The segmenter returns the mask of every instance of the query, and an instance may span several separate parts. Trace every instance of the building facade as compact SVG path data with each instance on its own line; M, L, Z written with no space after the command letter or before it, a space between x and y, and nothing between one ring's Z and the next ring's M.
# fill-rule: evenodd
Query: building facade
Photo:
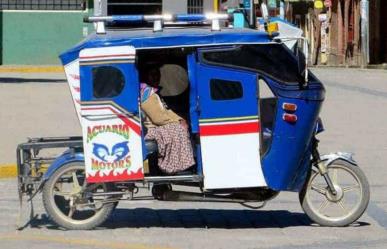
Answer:
M306 36L310 40L311 64L315 65L319 64L357 66L364 66L370 64L378 64L387 63L387 1L383 0L285 0L286 6L286 18L303 29Z
M86 15L93 15L94 11L94 0L26 0L20 1L0 0L0 44L1 48L0 59L0 65L50 65L61 64L57 56L67 49L73 46L90 33L94 29L92 25L83 23L83 17ZM108 14L144 14L167 13L204 13L212 11L217 7L214 0L102 0L106 7L104 11Z

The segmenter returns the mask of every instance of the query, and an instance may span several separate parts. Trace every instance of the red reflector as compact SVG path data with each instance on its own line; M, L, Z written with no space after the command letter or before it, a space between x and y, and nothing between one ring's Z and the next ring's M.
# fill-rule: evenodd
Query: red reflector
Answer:
M295 123L297 120L297 116L293 114L289 114L285 113L284 115L283 113L283 120L290 123Z
M283 110L291 112L295 112L297 110L297 106L296 104L288 103L283 103L283 107L282 105Z

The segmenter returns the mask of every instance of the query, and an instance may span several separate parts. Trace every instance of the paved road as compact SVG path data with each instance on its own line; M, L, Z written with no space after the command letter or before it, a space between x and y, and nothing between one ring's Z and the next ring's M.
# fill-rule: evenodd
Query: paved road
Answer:
M313 70L327 86L327 98L321 115L325 123L326 132L320 135L322 152L326 152L342 150L356 152L356 158L367 175L371 185L371 202L367 211L357 223L345 228L324 228L311 223L301 211L296 193L282 193L262 210L250 210L234 204L185 203L144 201L139 203L123 202L105 226L93 231L64 231L52 225L45 216L39 198L35 202L36 218L33 225L20 232L15 232L14 227L17 216L16 182L12 179L0 181L0 248L108 248L366 248L387 248L387 171L384 166L387 159L387 71L344 69L318 69ZM28 136L53 136L73 134L79 134L79 127L71 105L66 86L62 83L62 75L22 75L0 75L0 114L0 163L11 163L14 159L14 147Z

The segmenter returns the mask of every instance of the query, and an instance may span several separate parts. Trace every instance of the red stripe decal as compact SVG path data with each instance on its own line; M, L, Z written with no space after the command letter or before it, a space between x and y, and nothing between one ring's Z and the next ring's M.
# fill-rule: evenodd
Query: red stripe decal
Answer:
M80 87L73 86L73 88L76 92L80 92Z
M135 54L113 54L111 55L102 55L90 56L86 56L80 57L80 59L84 59L99 58L115 57L135 56Z
M75 80L79 80L80 78L80 76L75 74L70 74L71 77Z
M89 174L87 175L86 179L88 183L108 182L120 181L133 180L141 180L145 177L142 171L142 167L136 172L129 172L129 170L125 170L122 174L113 175L114 171L113 169L108 175L101 176L100 177L99 172L96 172L95 176L93 176Z
M230 124L226 124L216 125L218 124L210 125L204 125L200 126L200 135L203 136L210 136L229 135L242 134L255 133L259 133L260 129L260 125L259 121L255 122L244 123Z
M123 114L119 113L110 107L90 107L86 108L82 108L82 110L100 110L107 109L114 113L115 114L127 125L133 130L136 134L141 135L141 130L140 126L139 126L128 118Z

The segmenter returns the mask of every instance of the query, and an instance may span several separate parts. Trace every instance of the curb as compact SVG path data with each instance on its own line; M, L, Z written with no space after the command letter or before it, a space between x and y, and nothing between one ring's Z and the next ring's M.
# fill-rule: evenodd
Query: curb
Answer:
M0 73L63 73L64 71L62 66L0 66Z
M1 165L0 163L0 179L5 178L9 178L16 177L17 175L17 168L15 164L9 164Z
M387 70L387 64L383 64L379 65L368 65L364 66L354 65L317 65L309 66L309 68L318 68L322 69L329 68L348 69L363 69L361 70L368 69L386 70Z

